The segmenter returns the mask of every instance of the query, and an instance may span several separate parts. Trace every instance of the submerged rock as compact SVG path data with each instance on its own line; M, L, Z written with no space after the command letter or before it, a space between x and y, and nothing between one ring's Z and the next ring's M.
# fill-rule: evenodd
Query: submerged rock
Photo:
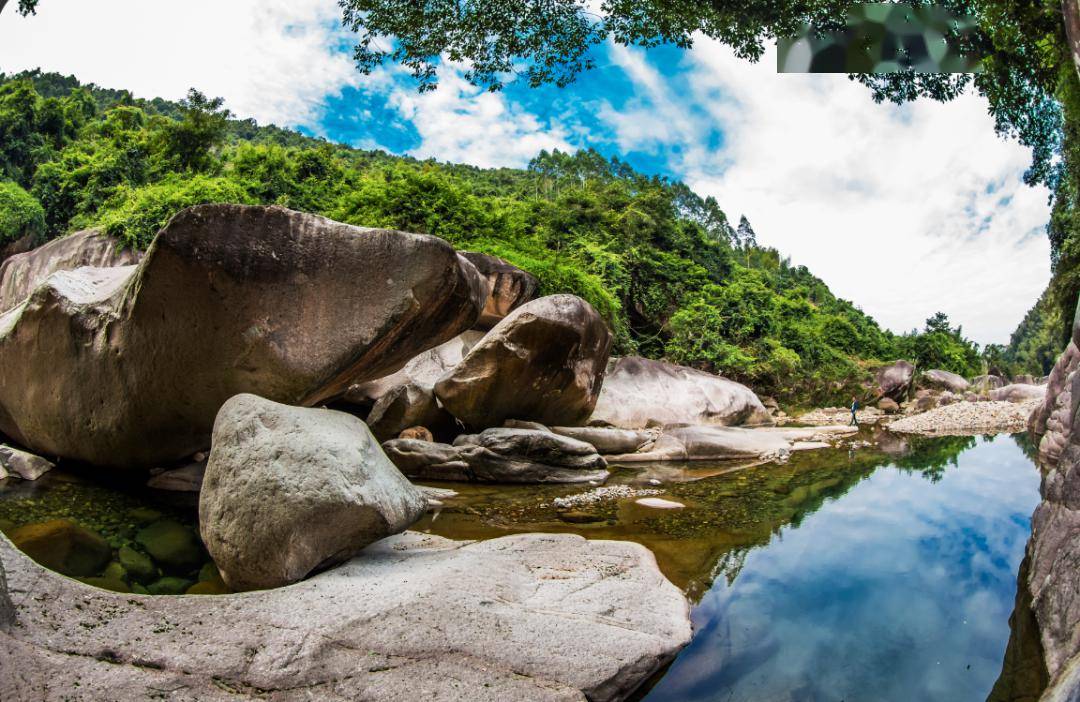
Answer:
M465 481L522 483L566 483L602 481L607 477L606 462L590 444L546 431L527 429L493 428L476 435L461 435L453 446L409 439L392 440L382 444L388 456L407 475L414 478Z
M447 340L474 324L487 296L487 283L474 268L442 240L428 236L354 227L279 207L204 205L182 211L159 233L138 267L84 268L51 274L22 304L0 316L0 431L35 451L105 466L146 467L184 458L208 445L214 416L223 402L241 391L293 404L312 405L341 394L352 383L389 374L420 352Z
M740 383L690 368L639 357L624 357L613 360L609 365L599 397L589 423L627 429L643 429L649 426L680 424L707 425L766 425L772 423L772 417L754 392Z
M141 258L141 254L134 250L124 248L120 240L95 230L86 230L53 240L39 247L6 259L0 266L0 314L16 306L28 297L38 285L55 272L85 267L109 268L137 264Z
M55 519L50 521L28 524L14 530L10 536L14 545L43 566L63 574L76 577L94 576L104 568L112 556L112 550L107 541L100 535L66 519Z
M0 473L13 474L25 480L36 480L56 465L41 457L0 443Z
M372 542L405 529L425 513L426 501L385 456L364 423L351 415L330 410L290 407L244 393L225 402L215 421L212 448L200 497L199 516L202 537L226 584L234 590L270 588L295 582L316 569L345 560Z
M516 308L536 298L540 285L536 277L514 266L501 258L473 252L462 252L463 256L475 266L481 274L485 276L491 286L491 293L476 326L480 329L490 329Z
M206 560L197 536L190 528L171 519L163 519L150 524L138 532L135 541L160 564L167 570L180 573L190 572Z
M143 583L147 582L155 578L158 574L157 568L149 557L127 545L122 545L118 551L117 556L120 564L131 579Z
M435 385L435 396L452 415L468 426L479 429L498 426L508 419L530 420L547 424L572 425L583 423L594 409L613 340L606 322L587 302L575 296L562 294L536 299L514 310L481 339L454 368L442 376Z
M126 700L145 699L148 688L183 691L183 699L235 699L235 690L258 690L261 696L285 700L300 695L328 701L366 699L458 699L480 702L624 699L674 657L692 636L686 598L658 570L654 556L638 543L591 541L572 535L528 534L469 543L410 533L381 541L348 563L289 588L220 597L140 598L101 591L46 573L0 539L0 565L12 592L34 592L34 597L12 598L0 623L0 689L11 699L40 699L44 696ZM81 604L80 616L70 616L74 600Z

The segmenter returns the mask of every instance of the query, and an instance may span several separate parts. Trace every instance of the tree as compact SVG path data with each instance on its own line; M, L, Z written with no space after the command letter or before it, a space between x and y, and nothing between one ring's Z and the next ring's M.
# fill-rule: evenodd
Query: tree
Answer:
M223 108L223 98L208 98L198 90L192 88L185 99L180 102L183 118L178 122L170 122L165 130L165 151L181 170L197 171L206 169L212 161L211 150L223 142L231 113Z
M39 0L19 0L18 7L18 12L23 15L33 14L36 13L36 8ZM0 11L1 13L9 0L0 0Z

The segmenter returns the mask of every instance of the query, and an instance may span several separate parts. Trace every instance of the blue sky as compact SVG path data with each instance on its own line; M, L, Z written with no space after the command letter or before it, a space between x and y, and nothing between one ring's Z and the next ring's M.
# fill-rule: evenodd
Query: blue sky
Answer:
M597 50L598 68L565 89L509 84L502 93L485 93L462 81L460 66L444 65L439 90L419 95L409 74L392 65L362 77L350 60L350 36L339 27L336 0L191 0L186 3L153 3L136 0L45 0L37 17L24 19L9 11L0 16L0 71L40 67L150 97L179 98L192 86L223 98L235 113L359 146L482 166L524 166L540 149L590 147L627 161L640 170L683 180L702 195L714 195L733 221L746 214L763 244L776 246L894 331L908 331L941 309L979 342L1004 342L1044 287L1049 277L1048 245L1042 230L1048 218L1047 191L1023 186L1020 177L1030 158L1023 148L995 137L984 101L969 95L949 105L921 102L902 107L873 104L864 88L840 76L777 74L771 51L759 65L738 60L724 47L702 39L690 52L667 47L646 52L607 45Z

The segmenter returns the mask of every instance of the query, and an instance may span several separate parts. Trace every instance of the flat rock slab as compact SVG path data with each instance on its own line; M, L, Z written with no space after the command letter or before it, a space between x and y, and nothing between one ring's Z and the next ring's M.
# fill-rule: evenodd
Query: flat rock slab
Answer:
M659 572L651 552L636 543L586 540L574 535L526 534L479 542L460 542L409 532L375 543L354 560L301 583L274 590L219 596L143 596L103 591L46 571L0 538L0 698L15 700L285 700L615 700L624 698L674 656L691 638L686 597Z

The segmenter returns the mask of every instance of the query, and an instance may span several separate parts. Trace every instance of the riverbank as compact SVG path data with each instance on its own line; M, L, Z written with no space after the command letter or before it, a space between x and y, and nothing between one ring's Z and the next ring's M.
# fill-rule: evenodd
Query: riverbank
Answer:
M987 401L981 402L961 402L935 408L921 413L899 418L889 422L887 426L891 432L931 435L965 435L987 433L1012 433L1026 430L1030 414L1043 403L1040 399L1022 402Z

